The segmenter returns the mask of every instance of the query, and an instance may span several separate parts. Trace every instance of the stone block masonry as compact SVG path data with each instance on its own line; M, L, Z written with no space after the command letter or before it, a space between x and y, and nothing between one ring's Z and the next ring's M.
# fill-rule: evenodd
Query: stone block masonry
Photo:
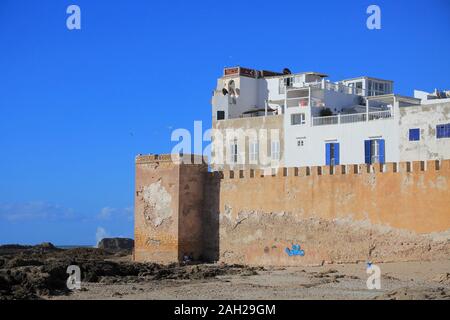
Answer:
M322 264L327 262L396 261L450 258L450 160L421 162L388 163L384 165L351 165L331 167L280 168L272 175L265 175L259 170L243 170L220 172L207 172L206 165L173 164L170 160L161 160L169 155L150 160L144 156L136 159L136 236L135 256L138 261L174 262L182 259L183 252L195 252L195 258L210 261L277 266ZM289 255L287 250L299 244L305 255Z

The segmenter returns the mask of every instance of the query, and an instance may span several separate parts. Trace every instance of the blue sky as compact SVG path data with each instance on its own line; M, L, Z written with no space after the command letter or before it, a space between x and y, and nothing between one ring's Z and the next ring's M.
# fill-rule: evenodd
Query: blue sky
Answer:
M395 93L411 95L414 88L431 91L435 88L450 89L450 0L386 1L244 1L232 2L206 1L176 1L2 0L0 4L0 243L34 243L49 241L58 244L94 244L98 235L133 237L134 156L139 153L169 153L175 143L170 141L171 131L177 128L193 129L193 120L202 120L204 129L210 127L211 93L223 67L235 65L279 71L288 66L293 71L317 71L329 74L331 80L366 75L395 80ZM366 9L372 3L381 7L382 30L367 30L366 25ZM67 30L66 25L66 9L71 3L81 7L81 30Z

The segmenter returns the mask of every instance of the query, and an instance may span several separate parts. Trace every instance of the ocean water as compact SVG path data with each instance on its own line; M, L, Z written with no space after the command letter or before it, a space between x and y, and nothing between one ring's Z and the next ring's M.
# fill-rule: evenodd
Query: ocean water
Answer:
M97 246L91 245L55 245L55 247L62 249L66 249L81 248L94 248Z

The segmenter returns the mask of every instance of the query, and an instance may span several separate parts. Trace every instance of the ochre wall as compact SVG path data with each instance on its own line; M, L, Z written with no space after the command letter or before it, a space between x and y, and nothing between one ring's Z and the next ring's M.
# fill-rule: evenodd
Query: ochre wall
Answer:
M367 261L394 261L450 258L450 160L379 165L354 165L329 167L282 168L268 176L259 170L215 172L208 173L205 164L176 164L169 155L156 156L139 156L136 160L135 227L135 260L167 263L181 261L184 254L192 254L196 260L259 265L276 265L280 266ZM289 256L285 250L298 243L305 252L304 256Z
M135 198L135 244L134 257L136 261L149 261L167 263L173 262L178 260L178 224L179 172L179 166L174 164L169 157L165 158L149 156L141 156L136 159Z
M188 255L197 260L202 258L203 232L203 190L205 174L208 167L202 163L202 159L195 158L199 164L177 163L171 155L151 155L149 156L137 156L136 161L135 207L135 248L134 257L136 261L147 261L165 263L169 263L182 261L184 255ZM188 159L194 161L189 154Z
M204 180L207 170L207 166L201 165L181 165L180 170L179 210L178 218L179 222L178 234L179 240L179 260L182 260L184 255L192 256L196 260L202 258L203 244L203 229L205 225L203 222L203 208Z
M445 258L450 258L450 243L432 240L429 234L450 231L450 159L438 163L431 161L369 166L365 165L337 166L331 175L329 167L293 168L280 168L274 176L264 176L259 170L251 171L224 172L221 181L217 198L220 215L220 260L230 263L243 263L267 265L319 264L325 262L353 262L371 259L384 261ZM289 257L285 250L293 244L300 244L306 255Z

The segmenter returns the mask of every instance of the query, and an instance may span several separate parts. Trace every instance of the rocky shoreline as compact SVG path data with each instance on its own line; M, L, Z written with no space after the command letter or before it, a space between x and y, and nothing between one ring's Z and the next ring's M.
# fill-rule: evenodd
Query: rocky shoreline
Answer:
M33 246L9 245L0 246L0 300L11 299L43 299L55 296L63 296L70 295L71 291L67 289L66 282L69 275L66 273L68 265L76 265L80 267L81 273L81 282L88 283L117 284L137 283L169 279L185 280L200 279L207 279L222 275L234 275L238 274L247 275L256 274L260 268L249 267L238 265L210 265L196 264L182 265L178 264L162 265L154 263L137 263L130 261L131 250L116 250L110 251L99 248L86 248L60 249L49 243Z

